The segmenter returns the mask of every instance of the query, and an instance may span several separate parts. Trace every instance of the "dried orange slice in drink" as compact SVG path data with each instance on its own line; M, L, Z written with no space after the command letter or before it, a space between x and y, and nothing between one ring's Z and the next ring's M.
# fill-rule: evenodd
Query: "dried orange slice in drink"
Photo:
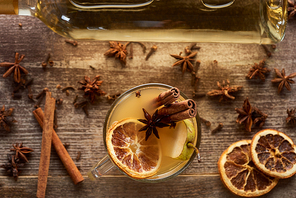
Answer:
M276 130L269 129L265 129L260 131L253 137L251 145L251 151L252 159L255 165L263 172L273 177L282 178L287 178L293 176L296 172L296 147L293 142L292 139L285 134Z
M112 160L120 169L133 178L140 179L146 178L156 174L160 166L161 158L161 150L160 145L158 140L155 136L151 136L146 142L145 137L145 132L139 132L139 129L143 127L144 124L135 119L127 118L114 123L112 125L108 130L106 137L106 142L108 153Z
M241 140L230 145L222 154L218 162L218 167L220 175L222 181L229 190L235 194L240 196L249 197L260 196L267 193L278 183L278 179L273 177L268 176L264 174L259 170L256 167L252 162L251 158L250 149L251 140Z

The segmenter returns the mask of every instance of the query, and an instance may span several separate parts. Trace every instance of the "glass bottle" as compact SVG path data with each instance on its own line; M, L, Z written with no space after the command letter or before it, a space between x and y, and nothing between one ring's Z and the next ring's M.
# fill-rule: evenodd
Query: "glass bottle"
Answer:
M271 44L279 42L284 38L287 21L287 0L123 0L17 0L0 0L0 13L5 14L31 15L37 17L55 32L63 36L75 39L86 39L132 41L171 42L214 42L237 43L248 43Z

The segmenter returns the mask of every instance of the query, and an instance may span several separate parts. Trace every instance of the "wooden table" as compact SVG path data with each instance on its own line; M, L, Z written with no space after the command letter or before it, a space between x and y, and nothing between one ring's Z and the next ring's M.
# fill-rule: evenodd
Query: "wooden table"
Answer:
M86 175L89 169L101 158L107 154L104 146L102 134L104 118L111 104L105 97L101 97L98 103L89 107L90 116L86 117L82 110L74 108L72 102L76 94L83 95L79 90L71 91L69 97L55 86L59 85L79 87L77 81L82 80L85 75L92 77L99 74L104 81L101 88L109 94L125 91L137 85L155 82L168 84L177 87L190 97L192 96L191 75L187 72L183 76L179 67L170 67L176 61L168 54L177 54L190 44L186 43L145 43L148 49L154 44L158 46L156 53L146 62L140 45L134 45L134 59L128 59L126 67L122 67L118 61L112 58L107 58L102 54L109 49L108 42L90 41L80 41L77 48L65 43L65 39L51 31L40 21L34 17L7 16L1 15L0 20L0 62L9 61L14 61L14 52L26 55L21 65L29 70L28 78L34 78L32 89L35 97L44 87L49 88L55 98L61 98L65 101L57 110L58 126L57 133L63 143L70 143L68 151L85 178L84 182L75 186L72 182L59 158L53 149L52 151L46 197L237 197L223 186L218 173L217 162L222 152L231 144L239 140L252 138L254 134L260 130L258 127L253 128L251 133L245 131L243 126L235 122L237 115L234 109L241 107L245 98L249 97L251 104L256 106L269 115L263 128L272 128L286 133L296 142L295 127L285 124L286 108L296 108L296 85L292 85L292 92L285 90L280 94L277 93L277 86L270 81L276 76L272 68L285 69L288 74L296 71L296 37L294 33L296 29L296 18L289 21L285 39L278 46L269 59L262 47L254 44L197 44L201 47L196 58L202 62L198 73L201 78L197 88L197 93L204 93L217 88L216 82L229 79L232 85L244 85L243 89L235 94L236 100L218 103L218 98L206 97L195 99L198 105L199 115L213 122L210 128L202 124L202 133L200 149L203 163L198 163L196 158L182 174L164 183L148 184L134 181L126 177L114 168L106 175L95 182L91 182ZM5 105L6 108L15 107L14 117L18 122L14 124L10 133L0 129L0 164L7 163L7 154L13 154L10 150L13 143L21 143L34 149L29 158L29 162L22 168L22 172L16 182L1 169L0 176L0 197L36 197L37 179L41 145L41 129L33 116L34 104L27 97L27 90L22 90L22 100L13 100L11 94L13 87L13 80L11 76L5 79L0 77L0 106ZM277 186L264 197L295 197L296 181L295 176L288 179L280 180ZM258 80L249 80L245 77L251 65L258 62L267 57L267 67L272 69L265 82ZM44 69L40 65L50 52L55 66ZM211 134L211 130L220 122L224 124L223 130L215 134ZM82 151L80 161L75 160L78 151ZM1 75L7 70L0 68ZM218 60L218 64L214 64L214 60ZM22 29L18 26L22 22ZM96 68L91 70L90 65Z

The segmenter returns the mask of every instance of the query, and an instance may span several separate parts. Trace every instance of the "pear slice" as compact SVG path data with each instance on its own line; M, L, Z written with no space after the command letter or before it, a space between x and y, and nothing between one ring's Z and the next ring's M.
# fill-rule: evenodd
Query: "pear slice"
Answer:
M199 151L195 147L194 145L196 137L196 131L194 128L193 123L189 120L184 120L182 121L177 123L175 129L167 129L160 132L159 133L161 145L163 153L163 155L176 159L181 160L188 160L192 155L194 151Z

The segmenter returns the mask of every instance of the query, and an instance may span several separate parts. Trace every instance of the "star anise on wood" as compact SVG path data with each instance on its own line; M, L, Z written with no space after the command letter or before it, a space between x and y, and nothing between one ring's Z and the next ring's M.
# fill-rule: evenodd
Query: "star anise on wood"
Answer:
M22 162L21 164L19 159L15 159L15 156L13 155L7 155L8 159L9 162L0 166L0 167L5 169L7 173L8 173L14 177L16 181L17 181L20 171L19 172L18 167L20 167L24 165Z
M288 109L287 108L287 113L288 115L286 119L286 122L289 123L293 124L294 126L296 123L296 108L290 110Z
M93 80L89 79L91 78L87 76L84 77L84 80L77 82L82 85L80 88L77 89L85 91L84 92L84 97L89 98L91 103L94 103L95 99L96 101L96 96L98 96L105 95L106 93L100 89L100 85L101 85L103 81L101 79L101 81L99 80L100 76L101 75L97 75Z
M234 86L230 87L230 81L228 80L227 79L225 83L224 79L221 85L219 82L217 82L217 86L221 89L219 90L213 90L207 93L208 96L221 96L219 100L220 103L223 99L227 100L227 98L234 100L235 98L235 97L230 95L230 93L233 93L238 91L242 89L244 87L242 86Z
M18 83L21 81L21 72L25 73L23 74L27 74L29 73L25 68L18 64L24 59L25 55L21 55L20 59L19 57L19 53L16 53L15 56L15 63L6 62L0 63L0 67L10 67L3 75L4 78L8 77L14 70L14 81Z
M296 5L295 0L288 0L288 13L289 11L288 19L289 19L295 15L296 13Z
M6 131L10 132L10 126L12 122L16 122L16 120L14 120L11 116L13 112L14 108L10 108L7 110L5 110L5 105L3 105L2 109L0 111L0 128L3 127Z
M292 80L290 80L296 76L296 72L291 74L287 76L285 74L285 69L282 69L281 73L278 69L274 68L274 70L276 74L279 78L274 78L274 79L270 81L274 83L279 83L278 89L278 93L280 93L282 90L284 85L287 89L287 90L291 91L291 87L290 84L294 84L295 82Z
M110 48L106 53L105 51L104 55L110 57L115 57L115 59L119 59L120 63L125 66L126 64L126 57L128 54L126 47L131 43L129 42L125 43L124 45L119 42L113 41L109 41Z
M259 126L261 128L265 122L266 118L267 118L267 114L264 113L257 108L256 107L252 107L248 99L248 98L244 100L244 103L242 108L235 108L235 111L239 114L236 120L236 122L240 124L244 123L246 131L251 132L251 129L254 123L255 124L260 123Z
M180 65L182 70L183 75L187 69L189 72L193 72L194 71L194 67L193 66L192 61L194 61L194 58L197 54L197 52L193 52L186 56L183 56L175 54L169 54L173 57L178 60L178 61L173 64L172 66L175 66Z
M258 77L263 81L265 81L265 75L270 72L270 69L266 68L265 65L265 60L262 60L258 63L260 64L254 63L254 65L250 68L249 72L246 77L250 79L254 78L258 78Z
M156 110L154 114L152 116L143 108L144 115L145 119L139 119L137 120L145 124L145 126L140 129L139 132L141 131L145 131L146 129L146 135L145 140L147 141L149 137L152 133L159 139L158 131L157 131L156 127L157 127L161 128L170 126L171 125L162 122L162 119L165 117L163 116L158 115L158 110Z
M9 150L14 151L16 152L15 157L15 159L19 159L18 158L25 160L27 163L28 161L28 160L26 156L24 155L32 152L34 151L34 150L28 147L24 147L22 142L21 144L16 143L16 144L11 145L15 148Z

